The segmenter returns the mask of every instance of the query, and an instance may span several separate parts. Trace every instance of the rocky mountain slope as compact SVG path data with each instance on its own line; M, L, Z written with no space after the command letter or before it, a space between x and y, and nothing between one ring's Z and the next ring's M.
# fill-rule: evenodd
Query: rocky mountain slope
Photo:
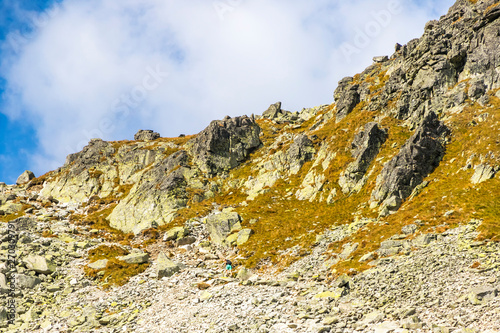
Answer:
M279 101L261 114L214 121L198 135L164 138L152 131L139 131L132 141L108 142L95 138L80 152L70 155L62 167L40 177L25 172L14 186L0 185L0 234L2 239L0 273L0 332L116 332L120 331L157 332L495 332L500 330L500 272L499 268L500 214L500 59L500 4L496 1L458 0L440 20L428 22L422 37L396 47L392 57L376 57L373 64L359 74L341 80L334 92L335 103L293 112L283 110ZM236 267L231 276L224 276L224 258L230 258ZM16 319L9 324L8 311L15 302ZM9 265L13 248L18 261Z

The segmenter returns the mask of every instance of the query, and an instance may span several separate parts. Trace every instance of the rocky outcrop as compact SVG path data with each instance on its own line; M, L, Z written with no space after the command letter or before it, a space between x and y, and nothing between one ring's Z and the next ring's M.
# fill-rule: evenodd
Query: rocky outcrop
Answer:
M139 140L143 141L148 140L155 140L159 138L160 138L160 134L151 130L139 130L134 136L134 140L139 141Z
M365 175L371 163L378 153L382 144L384 143L387 137L387 130L380 129L377 123L373 122L366 124L364 129L356 135L351 145L352 155L356 160L348 165L345 171L341 175L339 179L339 183L344 193L348 193L354 190L359 191L366 181Z
M160 226L170 222L174 219L177 210L186 206L188 199L188 194L186 190L191 180L195 181L196 171L190 168L188 163L189 155L182 150L172 154L167 159L154 163L149 170L144 172L139 180L132 188L128 196L122 199L109 216L110 225L115 228L127 233L132 232L136 234L143 230L156 226ZM190 184L194 186L202 187L204 185L197 183Z
M165 158L164 152L176 148L175 144L167 142L162 143L148 142L120 142L116 143L108 142L98 139L92 139L82 151L68 156L65 164L61 169L59 175L45 182L42 195L46 197L50 196L62 202L85 202L94 195L103 198L117 193L120 185L130 184L137 182L145 168L158 160Z
M290 146L287 152L287 157L289 164L289 169L291 174L296 174L306 162L311 160L315 152L315 150L312 142L306 135L302 134L297 136L294 141Z
M248 157L249 153L260 145L260 141L259 136L260 132L260 128L253 119L244 116L233 118L227 117L220 121L214 121L204 130L188 143L188 149L198 167L205 173L212 176L222 172L226 172L237 166Z
M381 205L391 211L397 210L404 199L408 197L416 186L420 184L426 176L432 172L439 164L445 152L444 138L449 132L445 125L438 120L436 115L432 112L427 114L423 121L411 137L400 150L400 152L385 165L381 173L377 178L377 185L371 196L372 206Z
M337 121L339 121L352 112L357 105L360 101L360 95L358 91L359 85L354 83L352 77L347 77L338 82L338 86L334 93L334 97L336 104L337 113L336 114Z

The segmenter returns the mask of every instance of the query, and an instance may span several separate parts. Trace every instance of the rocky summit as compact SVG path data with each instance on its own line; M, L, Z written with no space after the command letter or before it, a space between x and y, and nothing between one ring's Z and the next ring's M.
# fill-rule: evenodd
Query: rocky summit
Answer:
M197 135L166 138L151 130L140 130L131 141L108 142L94 138L79 152L68 156L63 167L38 177L26 170L13 186L0 183L0 332L333 332L405 332L500 332L500 67L500 4L493 0L458 0L441 19L427 23L422 37L397 46L393 55L374 57L374 63L359 74L342 79L334 90L332 103L293 112L282 109L280 101L252 115L215 120Z

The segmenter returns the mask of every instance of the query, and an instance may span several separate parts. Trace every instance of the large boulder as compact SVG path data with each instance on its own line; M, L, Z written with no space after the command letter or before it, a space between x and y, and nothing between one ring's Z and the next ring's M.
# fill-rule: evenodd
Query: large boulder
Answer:
M241 221L241 218L238 213L234 212L224 212L223 212L209 216L206 223L207 225L207 229L210 234L211 239L214 243L219 244L223 244L227 236L231 233L232 227Z
M158 255L158 256L156 264L156 269L157 277L160 278L165 277L169 277L180 271L181 269L180 265L179 265L172 261L162 252Z
M44 257L37 255L28 255L27 257L23 259L24 262L29 270L32 270L38 273L45 274L50 274L56 271L56 265L51 262Z
M367 124L366 124L364 129L356 135L351 145L352 155L356 160L349 165L339 178L339 183L344 193L348 193L354 190L359 191L364 183L364 177L371 163L378 153L382 144L384 143L387 137L387 130L381 129L379 128L377 123L372 122Z
M34 173L28 170L26 170L17 178L16 183L18 185L22 185L27 183L31 180L35 178L35 177Z
M134 136L134 140L138 141L141 140L155 140L159 138L160 138L160 134L151 130L139 130Z
M222 172L226 172L237 166L248 157L249 153L261 144L259 137L260 131L260 127L256 124L254 120L246 116L233 118L227 117L220 121L212 121L211 124L188 143L189 151L199 169L210 176L212 176Z
M385 205L388 211L394 211L398 209L403 201L411 194L414 188L422 182L424 178L432 172L439 164L445 152L444 137L450 133L445 125L438 120L437 115L430 111L424 118L422 122L415 132L404 145L396 156L391 159L384 167L377 179L377 184L371 195L372 207L382 204L382 210Z
M15 278L16 278L16 285L23 289L32 289L36 286L41 283L41 281L38 277L30 276L22 274L17 274Z
M128 264L140 264L147 263L149 259L149 255L148 253L140 252L134 252L136 253L132 253L125 256L121 256L117 257L117 259L124 262Z

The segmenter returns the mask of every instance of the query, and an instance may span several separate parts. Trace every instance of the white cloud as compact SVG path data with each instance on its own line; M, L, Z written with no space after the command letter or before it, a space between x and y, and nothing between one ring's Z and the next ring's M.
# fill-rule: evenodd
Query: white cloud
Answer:
M130 139L138 128L151 128L166 136L199 132L212 120L228 114L232 116L263 112L269 104L281 100L287 109L294 110L332 102L332 93L339 79L363 70L375 55L390 54L396 42L405 43L423 33L423 26L439 8L442 14L452 1L427 1L416 4L408 0L400 0L400 12L390 12L392 0L378 2L363 0L345 2L321 0L315 2L274 0L169 1L159 0L85 1L65 0L18 52L12 52L4 60L1 71L9 86L5 97L9 100L8 116L23 117L35 123L42 149L33 159L33 169L39 173L62 163L66 155L77 150L92 137L101 136L105 139ZM366 45L356 45L356 36L372 29ZM347 44L356 46L357 52L346 58L340 47ZM151 70L169 73L155 81ZM127 107L123 98L132 95L132 102ZM381 12L391 13L385 19Z

